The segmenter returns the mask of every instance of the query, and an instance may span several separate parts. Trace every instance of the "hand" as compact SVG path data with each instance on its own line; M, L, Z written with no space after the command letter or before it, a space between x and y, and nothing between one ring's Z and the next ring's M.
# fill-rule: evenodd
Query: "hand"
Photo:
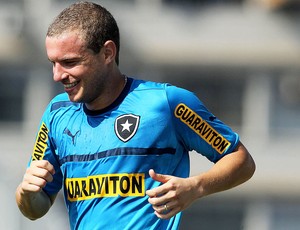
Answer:
M155 212L156 216L162 219L168 219L185 209L194 201L198 198L197 193L196 185L195 181L191 178L181 178L168 175L158 174L151 169L149 172L151 178L162 183L160 186L146 191L146 193L149 197L148 201L152 205Z
M35 161L32 161L30 167L28 167L23 178L23 180L20 186L20 187L24 193L35 193L39 192L46 186L47 182L51 182L53 179L53 175L55 172L54 168L52 164L45 160L39 160Z

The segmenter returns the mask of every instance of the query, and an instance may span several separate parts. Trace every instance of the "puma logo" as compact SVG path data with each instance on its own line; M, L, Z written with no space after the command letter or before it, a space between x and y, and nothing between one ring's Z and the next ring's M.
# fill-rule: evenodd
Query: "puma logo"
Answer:
M69 129L67 128L66 127L63 133L71 137L72 138L72 142L74 146L75 144L75 138L76 136L79 132L79 130L73 135Z

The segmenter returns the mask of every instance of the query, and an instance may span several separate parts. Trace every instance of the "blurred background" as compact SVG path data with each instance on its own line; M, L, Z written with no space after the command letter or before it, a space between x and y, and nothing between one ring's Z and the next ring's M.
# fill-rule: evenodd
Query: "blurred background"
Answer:
M250 181L240 187L199 200L184 212L181 229L224 230L300 230L300 134L300 5L298 0L129 0L94 1L102 4L115 16L121 31L121 59L120 67L123 73L139 78L171 83L194 91L212 112L241 135L242 140L252 154L257 164L256 174ZM0 143L2 176L0 180L0 229L22 230L31 229L68 229L68 219L61 195L46 217L33 222L26 219L21 215L15 203L14 195L15 189L21 180L31 153L39 120L46 105L53 96L62 91L61 85L53 83L51 66L45 53L44 44L45 35L48 25L61 10L75 1L49 0L0 0ZM191 174L193 175L209 168L211 164L199 154L191 152Z

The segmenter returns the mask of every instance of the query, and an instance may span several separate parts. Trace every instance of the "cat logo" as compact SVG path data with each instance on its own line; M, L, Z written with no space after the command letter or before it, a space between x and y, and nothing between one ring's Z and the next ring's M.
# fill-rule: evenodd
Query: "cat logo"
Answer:
M135 115L131 114L126 114L118 117L115 122L115 132L119 139L123 141L124 142L126 142L132 138L135 134L138 128L139 124L140 116Z

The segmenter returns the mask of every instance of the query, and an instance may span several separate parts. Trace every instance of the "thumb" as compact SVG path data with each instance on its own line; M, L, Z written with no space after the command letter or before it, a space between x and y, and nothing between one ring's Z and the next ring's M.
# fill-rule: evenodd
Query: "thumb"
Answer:
M150 169L149 172L150 177L154 180L159 182L164 183L168 182L171 178L172 177L168 175L160 174L156 173L153 169Z

